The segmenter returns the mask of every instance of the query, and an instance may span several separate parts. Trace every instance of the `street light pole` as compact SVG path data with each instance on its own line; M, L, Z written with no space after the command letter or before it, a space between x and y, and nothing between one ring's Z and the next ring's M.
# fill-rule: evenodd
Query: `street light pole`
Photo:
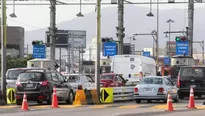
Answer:
M156 38L156 63L158 67L158 63L159 51L159 0L157 0L157 25Z
M3 96L3 97L5 104L7 103L6 92L6 37L7 39L6 35L7 31L6 33L7 28L6 13L6 0L1 0L1 10L2 8L1 12L2 10L1 15L1 88Z
M171 32L171 23L173 23L175 22L171 19L170 19L166 22L169 23L169 42L168 46L169 44L168 48L169 46L168 52L169 50L168 54L170 57L170 45L171 35L170 30Z
M101 0L97 0L96 2L98 3L96 3L97 7L96 5L97 9L97 33L96 48L96 53L95 68L95 86L97 90L98 94L98 98L100 95L100 50L101 34Z

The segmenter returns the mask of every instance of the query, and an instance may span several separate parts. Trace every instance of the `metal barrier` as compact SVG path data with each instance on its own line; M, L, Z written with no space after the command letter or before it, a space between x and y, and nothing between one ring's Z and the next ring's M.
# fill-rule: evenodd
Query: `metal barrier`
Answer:
M118 101L129 100L133 100L134 98L134 86L132 87L114 87L113 90L113 101Z

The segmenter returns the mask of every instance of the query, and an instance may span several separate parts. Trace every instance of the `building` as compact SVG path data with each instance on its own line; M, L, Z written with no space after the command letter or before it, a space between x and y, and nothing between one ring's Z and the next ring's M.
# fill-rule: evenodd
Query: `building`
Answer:
M7 44L7 50L6 48L7 55L9 55L13 57L23 58L24 56L24 29L23 27L9 26L7 28L7 33L6 38L7 36L7 42L6 40Z

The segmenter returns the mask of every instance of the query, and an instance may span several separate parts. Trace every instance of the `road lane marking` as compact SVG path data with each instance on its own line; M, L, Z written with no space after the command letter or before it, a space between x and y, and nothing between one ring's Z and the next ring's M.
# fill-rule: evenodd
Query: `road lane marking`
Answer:
M105 108L110 106L112 105L96 105L94 106L89 107L91 108Z
M138 105L124 105L119 107L117 108L137 108L141 106Z

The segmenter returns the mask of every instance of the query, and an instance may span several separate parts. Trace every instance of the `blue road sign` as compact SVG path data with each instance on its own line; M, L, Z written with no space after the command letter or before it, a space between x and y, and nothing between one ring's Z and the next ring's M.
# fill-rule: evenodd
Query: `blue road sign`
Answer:
M165 57L164 60L164 65L170 65L170 58L169 57Z
M143 52L143 56L151 57L150 56L150 52Z
M103 44L104 48L103 56L113 56L117 54L117 44L114 42L106 42Z
M36 58L46 58L46 46L44 45L37 45L33 46L33 56L31 57Z
M189 51L189 45L188 41L183 41L185 42L176 42L176 55L188 55Z

